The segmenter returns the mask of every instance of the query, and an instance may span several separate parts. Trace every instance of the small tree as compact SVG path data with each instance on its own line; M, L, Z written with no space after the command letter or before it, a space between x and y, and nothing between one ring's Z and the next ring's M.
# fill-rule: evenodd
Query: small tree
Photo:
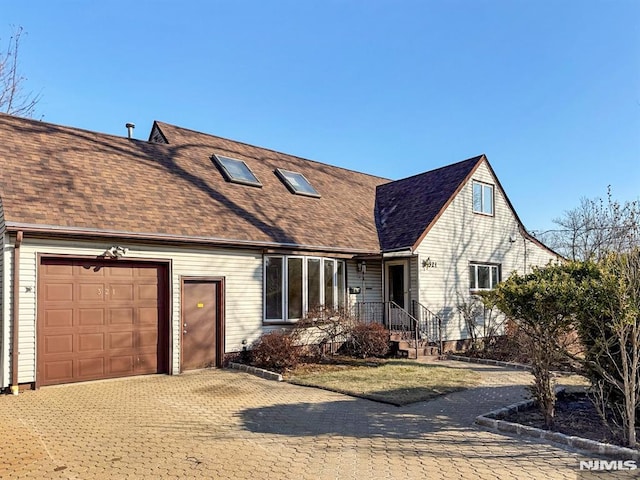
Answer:
M463 318L469 338L471 341L471 348L473 349L477 348L478 325L478 320L481 316L482 306L477 297L472 295L469 299L461 299L456 306L457 310Z
M474 349L480 345L485 352L503 330L506 320L505 316L496 311L496 296L494 291L482 291L477 295L473 295L467 300L460 301L456 306L457 310L462 316L465 322L466 327Z
M40 99L40 95L35 95L30 92L25 92L23 87L26 79L19 71L18 64L18 57L21 39L24 32L22 26L14 29L13 33L4 52L0 51L0 111L10 114L28 117L32 117L36 106Z
M578 296L580 303L578 310L580 336L586 348L585 365L587 373L592 383L592 392L596 398L596 403L605 422L609 418L604 410L607 406L613 415L613 422L621 424L623 441L631 447L637 446L636 429L637 412L640 407L640 248L627 253L611 253L602 261L591 279L582 282Z
M575 284L572 271L576 266L550 265L543 268L534 268L532 272L524 276L514 274L495 289L495 303L499 309L516 323L523 335L523 347L531 360L534 383L530 388L541 409L547 428L552 425L555 412L555 384L551 369L558 362L559 352L565 351L565 346L560 343L560 339L565 338L572 326L574 319L572 314L574 303L573 297Z

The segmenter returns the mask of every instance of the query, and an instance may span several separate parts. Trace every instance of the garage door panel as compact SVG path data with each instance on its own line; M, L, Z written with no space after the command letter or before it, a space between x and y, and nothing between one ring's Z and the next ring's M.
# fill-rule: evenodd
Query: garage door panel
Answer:
M141 349L148 349L148 347L155 347L158 342L158 332L155 330L148 330L144 331L140 331L136 332L136 342L137 346Z
M108 374L105 370L105 361L104 357L91 357L89 358L79 358L76 360L77 366L77 371L75 377L85 380L103 378Z
M116 267L107 267L108 275L111 277L130 279L134 277L134 273L137 269L134 267L125 269ZM153 268L152 271L156 271Z
M134 286L131 284L115 284L111 283L109 293L111 301L134 301Z
M146 355L138 355L135 369L137 374L152 373L157 369L157 357L151 353Z
M165 371L168 365L168 317L166 308L167 288L166 268L155 265L120 261L114 266L113 261L55 260L43 259L39 270L38 355L37 381L39 385L53 384ZM159 291L160 284L165 290Z
M133 325L135 321L134 318L134 310L133 306L128 308L113 308L109 309L109 325Z
M78 287L78 301L90 302L101 301L105 298L105 284L103 283L85 282L87 283L81 283Z
M157 278L158 278L154 270L154 268L144 267L138 267L133 269L133 272L134 270L136 276L141 277L148 277L152 279L157 282Z
M137 309L138 313L138 324L141 326L148 326L157 324L158 320L158 312L156 308L148 307L141 307Z
M155 300L157 297L157 284L143 284L138 286L138 299L143 300Z
M50 308L45 312L44 319L44 324L46 328L67 328L73 326L73 309L60 309Z
M109 359L109 370L111 374L125 375L129 375L134 374L134 359L132 355L123 355L119 356L111 356Z
M77 311L77 316L78 318L77 325L81 327L90 326L99 326L104 325L104 309L90 308L78 308Z
M66 282L68 283L51 283L46 285L44 293L44 301L56 301L60 302L65 301L73 301L73 297L74 289L73 283Z
M105 276L106 269L102 266L91 262L81 262L79 263L75 262L74 269L74 275L81 277L100 278Z
M77 335L78 341L78 352L82 353L91 352L103 352L105 344L104 333L85 333Z
M135 346L135 333L132 331L127 331L123 332L119 332L109 333L108 337L109 339L108 344L109 350L117 350L115 349L124 350L132 350Z
M48 362L45 366L44 373L46 377L51 380L51 383L65 383L73 380L73 361L68 359L67 360L53 361Z
M47 354L73 353L73 342L74 336L70 332L69 334L51 335L46 336L45 339L44 352Z
M72 275L73 269L73 265L53 264L44 265L44 270L47 276L53 276L60 275L58 276L68 277Z

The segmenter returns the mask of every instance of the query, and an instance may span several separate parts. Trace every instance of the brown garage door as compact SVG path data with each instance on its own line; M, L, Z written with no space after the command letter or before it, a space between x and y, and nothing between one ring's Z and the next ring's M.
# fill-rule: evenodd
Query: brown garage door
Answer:
M168 318L166 305L167 293L166 267L162 265L117 261L46 259L42 258L39 270L38 311L37 337L38 341L37 374L36 381L38 386L167 371L168 357Z

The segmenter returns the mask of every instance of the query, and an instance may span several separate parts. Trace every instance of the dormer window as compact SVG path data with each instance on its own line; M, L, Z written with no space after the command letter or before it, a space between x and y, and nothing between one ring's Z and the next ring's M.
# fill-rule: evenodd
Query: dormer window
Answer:
M276 173L278 176L292 193L300 195L315 197L319 198L320 195L305 177L300 173L282 169L276 169Z
M227 181L252 186L261 187L263 186L244 161L239 160L224 156L213 154L212 159Z
M492 216L494 213L494 189L493 185L483 183L474 181L473 184L473 212Z

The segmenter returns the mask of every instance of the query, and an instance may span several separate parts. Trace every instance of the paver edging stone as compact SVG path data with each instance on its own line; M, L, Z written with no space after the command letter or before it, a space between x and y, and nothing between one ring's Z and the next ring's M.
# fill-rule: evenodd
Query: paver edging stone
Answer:
M279 382L283 381L282 375L274 372L248 365L234 362L229 362L229 368L242 371L251 374L268 380L279 381Z
M521 370L530 370L533 368L529 365L512 362L508 362L490 359L486 359L449 354L443 355L444 359L473 363L505 367L510 368Z
M622 458L640 461L640 451L584 438L560 433L506 421L501 419L509 414L531 408L536 404L535 400L530 399L507 406L476 417L475 424L493 430L533 437L571 447L582 453L598 454L618 459ZM558 388L555 393L561 393L565 388Z

